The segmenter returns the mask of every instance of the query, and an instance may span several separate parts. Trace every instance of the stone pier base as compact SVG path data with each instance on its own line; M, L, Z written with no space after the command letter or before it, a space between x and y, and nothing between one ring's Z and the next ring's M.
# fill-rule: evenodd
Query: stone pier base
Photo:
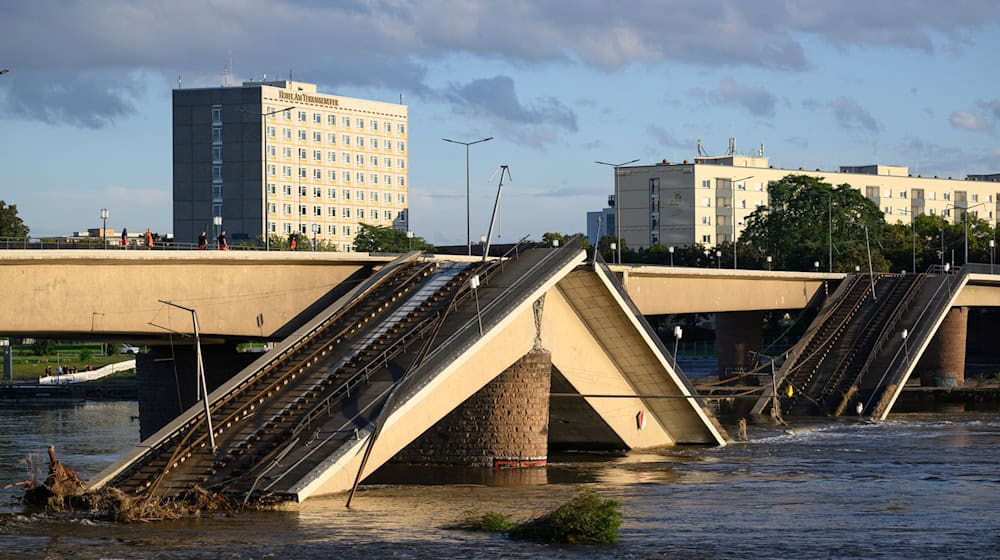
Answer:
M546 350L528 353L396 455L393 461L418 464L486 467L500 469L542 466L547 462L549 402L551 379L551 356Z
M716 335L716 349L720 379L731 377L745 371L752 369L754 362L750 352L760 352L762 346L763 330L763 311L742 311L717 313L715 317Z
M950 387L961 386L965 379L966 341L969 307L957 307L950 310L917 365L915 373L919 375L921 385L927 387Z

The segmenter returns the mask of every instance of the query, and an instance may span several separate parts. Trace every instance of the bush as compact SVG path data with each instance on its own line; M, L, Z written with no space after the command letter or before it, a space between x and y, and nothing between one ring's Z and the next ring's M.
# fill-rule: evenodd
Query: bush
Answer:
M56 349L56 346L54 341L50 339L36 339L32 345L31 344L32 353L37 356L42 356L54 354Z
M593 490L585 490L554 511L516 526L510 530L509 534L512 539L545 542L595 544L608 544L617 542L622 515L617 501L601 499Z
M80 352L79 358L81 362L89 362L93 356L93 350L88 348L83 348Z
M509 531L515 526L515 522L508 516L497 512L489 511L482 514L471 513L457 523L446 528L473 531L478 531L500 533L504 533Z

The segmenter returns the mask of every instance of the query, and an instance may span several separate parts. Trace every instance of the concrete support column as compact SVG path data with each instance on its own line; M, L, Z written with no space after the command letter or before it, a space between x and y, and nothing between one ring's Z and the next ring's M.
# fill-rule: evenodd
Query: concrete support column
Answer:
M546 350L536 350L525 355L396 455L393 461L422 464L487 467L498 469L546 465L548 443L549 397L551 382L551 356Z
M742 311L717 313L715 317L716 337L716 352L720 378L732 377L740 372L752 369L755 361L750 352L759 353L762 347L763 325L763 311Z
M196 402L197 393L195 355L191 343L183 346L152 346L149 352L136 355L140 436L143 440L152 435ZM210 392L255 360L260 354L236 352L233 346L204 345L202 349L206 375L206 383Z
M941 324L937 332L918 363L915 371L920 375L921 386L938 386L949 387L960 386L964 383L966 348L966 342L969 307L957 307L950 310Z

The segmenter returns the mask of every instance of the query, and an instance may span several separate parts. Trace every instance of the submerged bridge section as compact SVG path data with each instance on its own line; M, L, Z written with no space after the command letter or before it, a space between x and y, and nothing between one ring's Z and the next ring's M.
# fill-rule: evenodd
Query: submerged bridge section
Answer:
M311 496L344 491L415 442L452 411L467 405L477 393L529 360L531 369L540 367L564 396L534 431L541 436L542 448L486 452L543 461L548 435L557 440L631 448L695 443L724 445L726 436L681 373L672 368L665 350L605 266L587 262L577 242L558 249L515 248L508 258L482 263L431 261L412 253L386 265L208 396L207 402L194 405L89 482L91 489L110 484L134 496L170 497L199 485L246 499L301 501ZM455 432L451 447L462 443L463 434ZM490 441L471 444L488 448Z
M856 414L881 419L886 417L925 350L969 279L969 274L961 269L951 273L933 268L930 273L911 275L886 274L849 276L833 293L799 342L791 349L776 376L777 398L769 389L756 404L752 412L759 413L772 406L780 406L782 414L795 416Z

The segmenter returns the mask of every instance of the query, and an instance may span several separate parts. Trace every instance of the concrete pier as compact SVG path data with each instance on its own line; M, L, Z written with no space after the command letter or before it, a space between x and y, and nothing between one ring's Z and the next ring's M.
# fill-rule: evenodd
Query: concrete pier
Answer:
M736 311L715 314L716 334L716 350L720 379L730 377L753 368L751 352L756 353L762 349L763 325L763 311Z
M949 311L927 349L918 363L916 370L920 377L921 387L953 387L963 385L965 377L966 340L969 311L969 307L954 307Z

